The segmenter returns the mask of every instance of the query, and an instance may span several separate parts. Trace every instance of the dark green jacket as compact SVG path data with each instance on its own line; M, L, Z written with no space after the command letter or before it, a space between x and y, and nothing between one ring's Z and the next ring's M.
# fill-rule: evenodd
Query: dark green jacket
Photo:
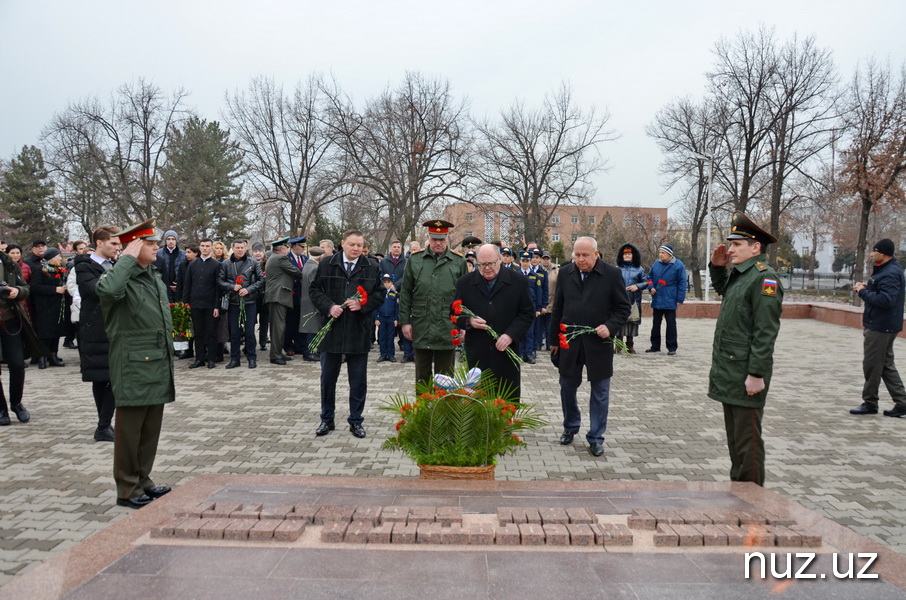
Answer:
M723 403L754 408L764 407L772 373L774 344L779 331L783 292L778 275L765 261L765 255L761 254L739 265L730 265L726 268L709 266L712 281L716 291L723 297L714 337L708 396ZM753 396L747 396L745 389L745 380L748 375L764 377L765 390Z
M451 305L455 297L456 281L468 271L463 257L447 249L442 255L434 255L428 250L420 251L411 255L406 265L400 290L399 315L399 325L411 324L413 329L413 346L417 349L440 350L450 350L454 348L451 335L452 325L450 318Z
M173 328L166 287L154 267L142 268L132 255L124 255L113 267L101 276L95 288L100 301L107 335L110 341L109 362L110 377L117 406L145 406L167 403L175 400L172 335Z

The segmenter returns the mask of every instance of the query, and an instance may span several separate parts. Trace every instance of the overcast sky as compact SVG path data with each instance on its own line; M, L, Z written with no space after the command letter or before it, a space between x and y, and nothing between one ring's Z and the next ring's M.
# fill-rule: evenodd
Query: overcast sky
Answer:
M0 155L7 160L27 144L37 144L41 129L70 102L99 94L105 100L117 86L142 76L169 90L181 85L191 92L188 101L205 119L221 120L224 92L246 87L251 76L269 75L289 88L312 72L333 73L344 90L359 102L399 82L407 69L448 78L456 94L469 98L473 116L492 116L518 98L533 106L564 80L572 85L580 105L610 113L610 126L621 138L600 148L610 169L596 178L595 204L668 206L677 195L663 192L658 170L661 153L643 131L658 109L676 97L702 95L715 41L743 30L756 30L760 22L776 28L777 39L814 35L819 46L832 49L842 79L849 80L858 62L873 55L899 65L906 59L906 2L899 0L819 1L765 0L749 3L718 1L649 1L639 2L503 0L461 0L453 2L377 0L317 1L204 1L0 0Z

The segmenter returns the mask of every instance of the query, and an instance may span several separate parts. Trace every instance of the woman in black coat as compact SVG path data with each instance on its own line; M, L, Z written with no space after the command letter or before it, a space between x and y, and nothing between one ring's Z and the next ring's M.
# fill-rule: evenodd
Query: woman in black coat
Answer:
M501 269L501 257L496 246L488 244L479 249L476 270L459 278L456 285L456 299L482 319L502 337L507 336L511 339L510 345L518 354L519 344L533 323L535 316L535 309L529 290L529 280L517 270ZM487 330L473 327L469 318L462 316L456 321L459 327L466 330L465 350L468 366L492 371L497 380L509 384L517 401L521 397L520 369L505 351L498 350L495 341ZM488 289L490 280L494 284Z
M65 315L66 271L62 263L62 256L58 248L49 248L37 268L33 270L30 282L33 310L33 320L34 328L39 339L51 353L49 360L41 356L38 360L39 368L45 368L49 365L54 366L65 366L58 356L59 339L64 333Z

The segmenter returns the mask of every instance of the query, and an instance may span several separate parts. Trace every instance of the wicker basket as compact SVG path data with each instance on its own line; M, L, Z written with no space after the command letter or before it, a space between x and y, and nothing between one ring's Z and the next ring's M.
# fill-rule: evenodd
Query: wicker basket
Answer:
M427 465L419 464L420 472L419 478L425 480L494 480L496 464L477 467L462 467L435 465Z

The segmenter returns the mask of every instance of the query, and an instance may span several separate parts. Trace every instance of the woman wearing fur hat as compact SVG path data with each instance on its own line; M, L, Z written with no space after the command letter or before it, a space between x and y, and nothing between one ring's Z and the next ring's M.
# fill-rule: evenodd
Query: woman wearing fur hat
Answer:
M627 242L617 252L616 265L620 267L626 289L633 307L629 319L617 336L621 339L626 338L627 353L635 355L634 344L634 337L638 336L641 317L641 309L642 291L648 287L645 271L641 265L640 251L633 245Z

